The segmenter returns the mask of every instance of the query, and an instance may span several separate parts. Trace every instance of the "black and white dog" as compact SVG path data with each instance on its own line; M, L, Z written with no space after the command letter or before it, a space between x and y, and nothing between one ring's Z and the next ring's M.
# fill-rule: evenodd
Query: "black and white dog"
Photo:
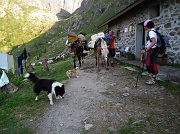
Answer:
M56 99L59 99L59 95L62 98L64 98L65 91L64 86L62 83L55 81L57 80L49 79L40 79L36 77L34 73L27 73L23 76L28 79L35 84L33 89L36 94L36 96L35 100L38 100L38 96L41 91L43 90L48 92L48 97L50 101L51 106L52 105L54 104L53 101L53 93Z

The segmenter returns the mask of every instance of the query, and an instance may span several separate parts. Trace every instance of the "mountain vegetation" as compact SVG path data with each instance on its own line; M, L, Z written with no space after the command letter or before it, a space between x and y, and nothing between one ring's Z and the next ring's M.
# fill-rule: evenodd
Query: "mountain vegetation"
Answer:
M1 5L3 5L4 13L5 15L0 17L2 24L0 27L0 33L1 37L0 42L0 51L13 54L13 55L18 56L22 51L25 46L30 54L30 58L34 61L36 61L44 57L49 58L47 57L55 56L61 53L65 48L65 42L67 39L67 34L71 32L80 33L78 32L83 32L87 34L87 39L90 39L91 35L100 31L104 31L108 27L106 26L100 29L97 28L99 24L100 24L120 11L128 5L135 1L133 0L110 0L112 1L105 0L101 0L97 1L93 0L82 0L81 7L76 10L72 15L66 13L60 20L57 20L56 15L60 15L61 11L56 14L52 14L48 9L40 8L36 6L31 6L21 2L22 1L8 1L8 2L1 0ZM5 9L5 5L7 6Z

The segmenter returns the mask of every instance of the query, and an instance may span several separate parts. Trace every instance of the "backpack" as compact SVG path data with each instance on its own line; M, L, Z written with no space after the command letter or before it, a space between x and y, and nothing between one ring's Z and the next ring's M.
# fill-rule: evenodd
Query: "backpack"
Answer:
M112 39L109 35L107 35L103 38L107 41L107 45L109 46Z
M166 47L170 47L169 42L169 41L166 35L163 35L157 31L153 30L151 31L154 31L157 35L157 41L156 45L157 43L158 52L164 52L166 49Z

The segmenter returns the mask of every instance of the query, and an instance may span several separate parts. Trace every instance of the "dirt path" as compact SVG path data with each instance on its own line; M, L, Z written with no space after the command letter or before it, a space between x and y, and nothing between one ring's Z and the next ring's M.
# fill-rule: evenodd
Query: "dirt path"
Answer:
M54 105L49 107L49 109L44 115L42 119L36 124L35 128L36 134L88 134L100 134L117 133L121 131L141 133L147 133L151 134L162 133L179 133L180 113L180 99L176 97L169 94L164 94L164 88L157 85L149 86L144 84L142 77L138 83L138 87L134 87L136 79L137 73L138 72L129 70L124 67L117 64L113 67L109 67L108 71L102 66L100 72L96 73L95 61L93 57L88 57L82 67L79 71L79 78L72 78L67 81L65 85L66 87L66 92L65 99L56 100Z

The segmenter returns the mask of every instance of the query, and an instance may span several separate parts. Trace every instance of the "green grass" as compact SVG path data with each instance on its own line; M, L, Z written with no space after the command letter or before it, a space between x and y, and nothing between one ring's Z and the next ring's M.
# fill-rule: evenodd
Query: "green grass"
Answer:
M129 118L128 122L126 123L128 124L126 124L121 128L118 130L118 133L121 134L143 134L143 130L146 126L146 125L145 121L140 122L135 124L133 124L135 121L135 119L131 118Z
M45 108L49 107L49 101L47 97L47 93L42 91L40 94L39 100L37 101L33 100L35 99L35 95L33 92L33 84L29 81L23 81L23 75L18 78L13 78L13 76L11 76L11 78L16 85L18 85L19 90L16 93L12 94L6 94L0 93L0 133L5 134L22 134L27 133L25 134L30 134L34 133L31 127L33 125L33 121L42 116ZM70 58L64 61L58 61L52 64L49 64L50 71L45 71L41 69L44 67L40 66L42 65L36 66L34 71L39 78L43 77L44 78L51 78L61 82L67 79L66 73L65 73L67 70L72 68L72 59ZM12 74L7 74L10 75Z
M180 68L180 64L168 64L168 66L171 66L176 68Z
M118 131L118 134L143 134L149 131L149 132L154 133L159 133L158 128L159 130L159 125L158 127L155 113L148 113L150 114L146 117L142 119L129 118L127 123L121 123L123 124L123 128L122 126ZM156 128L154 131L152 128L152 126Z
M179 96L180 94L180 84L175 84L170 81L161 81L163 82L159 81L159 83L160 85L165 87L167 89L164 91L168 92L172 93L171 94Z

